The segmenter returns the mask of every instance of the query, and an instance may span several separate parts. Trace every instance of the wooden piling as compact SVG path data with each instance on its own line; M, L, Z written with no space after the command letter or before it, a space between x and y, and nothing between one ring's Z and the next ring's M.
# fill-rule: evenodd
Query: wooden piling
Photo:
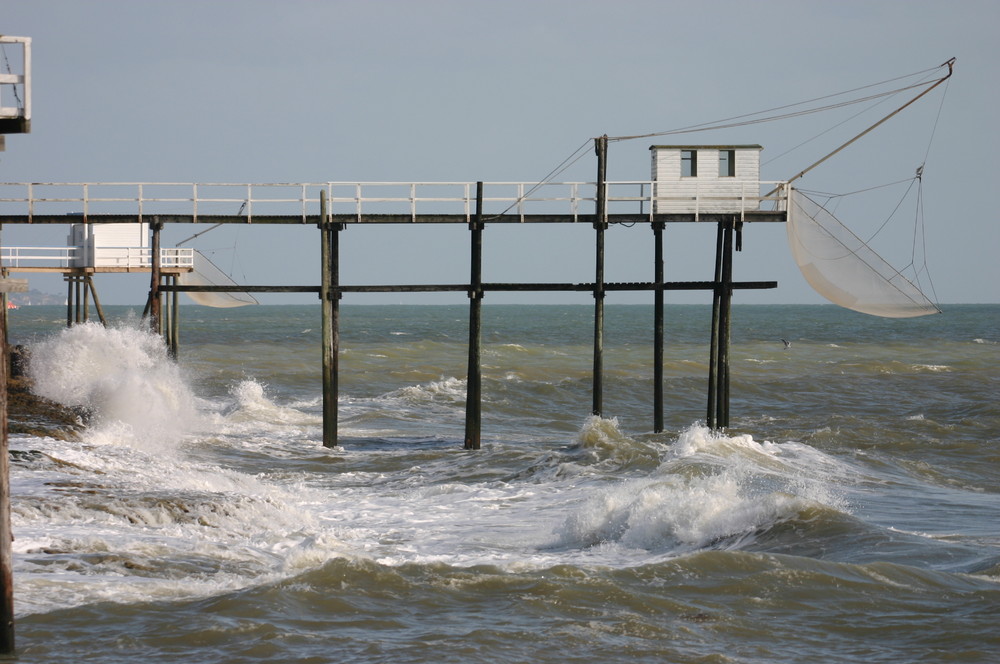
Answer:
M79 323L83 322L83 313L82 309L83 295L83 291L82 282L79 276L74 276L75 302L75 323L79 324Z
M722 282L724 238L725 231L723 222L719 222L717 232L715 270L714 274L713 299L709 355L709 377L707 393L706 425L711 429L717 428L718 401L719 373L718 355L720 332L721 280Z
M7 342L7 322L5 316L0 322L0 656L14 655L15 648L13 593L12 546L13 537L10 512L10 490L7 400L8 372L10 364L9 350ZM5 296L1 299L6 300L6 294L10 292L26 292L28 287L27 280L8 279L4 270L3 277L0 281L0 292Z
M97 312L99 319L103 326L107 327L108 324L93 281L92 276L88 275L85 278L86 284L90 291L93 297L96 312Z
M729 427L730 374L731 305L733 289L732 273L734 220L724 220L719 222L717 235L715 275L713 294L713 307L710 352L707 416L707 426L712 429L719 429Z
M166 279L166 285L173 288L163 293L166 303L163 325L163 334L170 358L177 359L179 350L179 313L178 304L179 292L174 289L178 284L178 274L167 274Z
M327 192L323 189L320 194L321 268L322 338L323 416L323 446L329 448L336 447L338 443L338 407L339 300L340 294L334 290L339 283L339 242L328 212Z
M470 224L470 284L469 289L470 307L465 432L464 449L477 450L481 449L481 385L482 381L481 360L481 309L483 296L482 281L482 242L483 220L483 182L479 181L476 190L476 211L474 220Z
M9 358L7 343L6 325L0 325L0 655L12 655L15 650L14 615L13 604L12 543L13 538L10 513L9 459L8 444L7 389Z
M67 327L71 327L73 323L73 303L74 287L72 277L69 275L64 275L64 278L67 284L67 288L66 307L67 305L66 321Z
M656 288L654 292L654 356L653 360L654 368L654 433L663 432L664 426L664 379L663 375L664 365L664 292L663 285L664 275L663 238L664 222L655 222L652 224L654 235L654 279Z
M149 303L150 325L152 331L160 334L161 326L162 304L160 294L161 270L160 232L163 226L162 222L156 221L149 225L152 231L151 254L151 269Z
M720 314L719 382L717 405L718 411L717 424L719 428L729 428L730 376L731 307L733 289L732 282L733 242L735 221L725 222Z
M78 322L89 322L89 304L90 290L85 277L78 277L78 284L79 288L82 292L82 317L78 317Z
M607 134L595 139L595 150L597 154L598 166L594 228L596 232L595 245L595 280L593 293L595 300L593 370L593 394L592 415L602 416L603 408L603 345L605 289L604 285L605 261L605 233L607 226L606 177L607 169Z

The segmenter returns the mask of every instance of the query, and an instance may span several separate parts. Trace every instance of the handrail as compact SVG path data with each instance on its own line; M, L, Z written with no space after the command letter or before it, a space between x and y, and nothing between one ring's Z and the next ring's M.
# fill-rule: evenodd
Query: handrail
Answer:
M33 267L63 267L68 268L89 267L107 267L142 268L151 266L152 249L147 247L96 247L91 261L87 259L88 249L84 247L15 246L0 248L0 261L4 267L16 268ZM161 248L160 266L167 268L194 268L194 252L193 248ZM35 265L26 265L29 261Z
M312 183L180 183L174 182L0 183L0 215L28 216L28 221L44 212L80 217L80 222L93 214L188 215L197 223L199 216L242 216L251 224L255 215L269 214L299 217L304 224L312 221L309 212L318 213L320 191L325 190L332 214L346 207L359 222L364 214L405 214L414 222L420 214L440 214L442 209L453 209L468 222L475 207L475 182L349 182ZM769 181L750 182L690 179L678 182L632 181L607 181L607 203L612 210L625 208L651 218L664 203L690 200L695 217L724 203L729 211L742 214L759 209L763 201L784 201L785 182ZM493 209L485 214L518 216L522 222L528 214L566 214L577 220L596 201L596 182L553 182L541 184L524 182L484 182L484 203ZM774 187L778 195L759 195L763 186Z

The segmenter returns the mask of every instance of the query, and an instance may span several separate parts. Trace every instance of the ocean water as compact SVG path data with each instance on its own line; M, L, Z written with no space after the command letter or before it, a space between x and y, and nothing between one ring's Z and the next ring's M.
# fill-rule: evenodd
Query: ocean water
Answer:
M10 341L30 345L37 391L92 413L81 442L12 435L12 509L18 661L24 663L467 662L996 662L1000 651L1000 305L950 305L942 315L906 321L878 320L830 306L735 306L732 353L732 427L719 433L704 428L710 306L667 306L665 432L652 433L652 307L607 306L604 418L590 416L592 310L585 306L484 306L483 450L463 451L467 308L463 306L346 306L342 308L340 448L322 448L319 306L261 306L227 311L182 306L179 361L168 360L158 339L139 330L124 308L108 307L118 322L108 329L89 323L67 330L62 307L27 307L10 312Z

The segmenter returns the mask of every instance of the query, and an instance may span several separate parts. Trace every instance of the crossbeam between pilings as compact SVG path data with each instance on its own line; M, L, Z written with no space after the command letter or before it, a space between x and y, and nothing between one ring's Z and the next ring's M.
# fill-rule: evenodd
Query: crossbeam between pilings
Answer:
M158 289L162 292L235 292L258 293L321 293L321 286L286 285L273 286L263 285L241 285L231 286L164 284ZM333 292L348 293L467 292L473 287L468 284L403 284L399 285L339 285L331 288ZM518 283L484 282L478 287L485 292L593 292L595 284L591 282L575 283ZM717 286L715 281L673 281L660 284L653 282L608 282L603 284L604 290L621 292L632 291L655 291L659 289L666 291L714 290ZM728 284L735 290L777 289L777 281L744 281Z

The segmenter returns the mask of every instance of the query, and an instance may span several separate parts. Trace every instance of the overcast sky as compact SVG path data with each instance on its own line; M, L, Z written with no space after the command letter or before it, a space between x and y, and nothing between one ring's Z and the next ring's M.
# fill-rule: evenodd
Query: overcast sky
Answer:
M906 264L915 244L926 247L932 297L943 303L1000 302L1000 226L996 218L1000 44L1000 3L994 0L703 1L464 0L384 1L1 0L0 33L33 37L33 132L8 136L6 152L0 154L0 182L121 182L538 181L593 136L655 132L772 108L933 68L957 57L952 81L804 178L803 188L840 194L910 178L925 159L921 217L913 195L892 214L902 192L842 208L846 225L887 225L877 239ZM862 108L716 132L612 143L609 156L609 180L649 179L651 143L758 143L764 145L762 179L786 179L906 99L898 96L839 127ZM463 226L351 228L342 234L342 283L460 283L468 280L467 232ZM486 228L484 277L488 281L588 281L593 279L593 231L588 227L494 226ZM239 227L214 230L194 243L239 283L318 284L318 234L313 227ZM778 290L737 293L736 303L820 303L792 262L782 224L748 227L733 276L738 280L778 280ZM667 229L667 280L711 279L714 228L688 224ZM608 231L608 281L652 280L652 232L639 225ZM104 303L140 302L148 285L142 277L113 275L97 281ZM3 245L63 244L66 229L6 226ZM458 302L458 296L346 296L345 302ZM523 296L489 294L486 301L590 302L590 296L574 294ZM594 180L597 163L591 151L558 179ZM32 288L61 294L61 278L30 276ZM670 293L669 302L711 302L708 293ZM316 303L314 295L262 297L272 303ZM608 303L649 302L650 294L613 294ZM189 226L165 231L167 246L200 229Z

